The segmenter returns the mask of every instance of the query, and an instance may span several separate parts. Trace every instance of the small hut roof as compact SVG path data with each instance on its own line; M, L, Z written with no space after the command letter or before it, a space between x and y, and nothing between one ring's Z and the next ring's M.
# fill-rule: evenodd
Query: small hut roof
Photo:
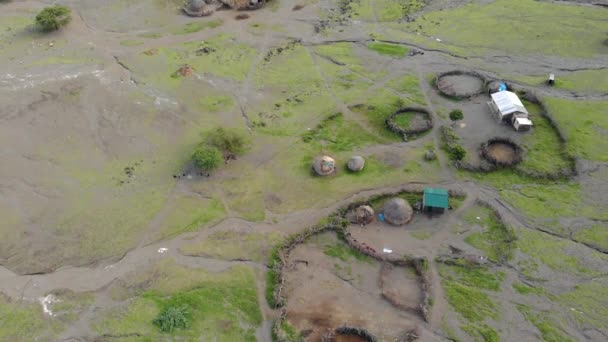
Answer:
M186 6L188 10L189 10L193 12L197 12L201 11L206 4L204 0L190 0Z
M375 213L372 207L365 205L363 205L356 208L355 213L355 218L357 223L362 225L366 225L370 223L374 220Z
M505 115L517 112L528 114L526 109L516 94L512 92L508 91L500 91L495 93L491 94L492 99L496 105L496 106L502 115Z
M316 158L315 159L313 163L313 169L318 175L325 176L331 175L336 172L335 171L335 160L332 158L328 156L320 156Z
M359 156L354 156L349 160L347 165L350 170L356 172L360 171L364 168L365 164L365 160L363 157Z
M383 208L385 220L391 224L396 225L403 225L409 222L413 215L413 210L409 203L405 200L401 198L392 198L385 203Z

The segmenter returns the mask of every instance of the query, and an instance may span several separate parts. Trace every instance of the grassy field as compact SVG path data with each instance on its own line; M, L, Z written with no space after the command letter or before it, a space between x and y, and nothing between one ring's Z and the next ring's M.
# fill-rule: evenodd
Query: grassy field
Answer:
M187 255L194 255L226 260L244 260L263 261L267 258L271 248L282 240L282 235L274 232L266 234L251 232L252 233L232 231L221 231L212 234L203 240L187 243L180 248L180 251Z
M179 266L168 259L159 263L150 270L135 274L120 282L111 289L116 298L131 298L121 306L104 312L94 325L95 331L100 334L108 333L115 334L140 334L151 340L173 338L188 340L204 338L222 341L238 340L255 341L255 330L261 323L262 318L259 307L253 270L244 266L236 266L220 273L210 273L203 270L195 270ZM170 334L162 332L151 322L164 308L186 306L191 316L190 326L186 329L179 329Z
M603 12L591 7L541 2L530 0L499 0L486 3L471 3L451 9L426 13L412 23L387 24L387 26L396 30L394 35L399 36L399 30L409 35L416 32L424 36L441 38L440 43L430 39L417 38L416 40L432 47L447 49L460 54L469 55L477 55L499 51L519 51L517 53L554 55L568 57L596 57L608 52L608 46L603 45L607 25L603 18ZM557 18L569 17L568 25L563 25Z
M604 138L605 132L608 128L608 117L605 110L608 106L608 101L577 101L554 98L546 98L545 100L548 110L566 136L567 141L566 146L566 151L572 155L583 159L601 162L608 162L608 140Z
M506 262L511 258L516 245L515 236L511 229L507 227L499 220L491 209L484 207L478 206L467 210L464 215L465 222L471 225L479 225L484 228L484 232L475 232L468 235L464 240L470 245L484 252L488 259L494 262Z
M488 325L488 321L500 319L500 307L486 291L498 291L504 278L504 274L489 272L483 269L473 269L465 267L441 265L439 269L446 298L452 309L459 314L461 323L460 329L476 340L485 341L498 341L499 337L498 332Z

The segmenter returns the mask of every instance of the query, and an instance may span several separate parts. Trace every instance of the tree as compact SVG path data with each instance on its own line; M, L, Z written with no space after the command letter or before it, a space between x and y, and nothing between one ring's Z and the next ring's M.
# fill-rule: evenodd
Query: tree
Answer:
M448 152L450 159L457 161L464 159L466 155L466 151L463 147L459 145L457 145L449 147Z
M69 23L71 19L71 10L67 7L59 5L47 7L42 10L35 18L36 22L41 28L45 32L57 30L61 27Z
M153 320L153 324L157 326L161 331L166 332L171 332L178 328L184 329L188 328L190 324L189 313L188 309L185 305L181 307L170 307L165 309Z
M222 161L222 154L217 148L213 146L209 146L202 144L195 149L192 158L195 166L205 171L209 172L218 167Z
M455 121L462 120L464 116L462 110L458 109L454 110L449 113L450 120Z
M204 133L205 141L207 145L212 146L218 149L223 153L225 158L244 154L249 148L249 142L243 134L236 130L219 127L213 130Z

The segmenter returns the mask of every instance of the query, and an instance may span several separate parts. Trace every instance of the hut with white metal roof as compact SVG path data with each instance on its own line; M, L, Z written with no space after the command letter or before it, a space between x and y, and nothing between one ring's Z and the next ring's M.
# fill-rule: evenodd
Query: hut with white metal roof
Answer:
M508 122L513 122L512 118L515 116L519 118L528 118L528 112L517 95L510 91L504 90L491 94L492 99L488 104L499 122L507 121Z

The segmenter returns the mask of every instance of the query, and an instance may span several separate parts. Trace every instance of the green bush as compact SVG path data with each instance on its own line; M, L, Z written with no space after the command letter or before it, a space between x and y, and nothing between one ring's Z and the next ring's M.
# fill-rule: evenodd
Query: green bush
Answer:
M463 111L459 109L457 109L450 112L449 115L450 120L455 121L462 120L464 117Z
M185 329L189 327L190 323L189 312L186 306L180 307L169 307L164 310L153 320L153 324L157 326L161 331L166 332L171 332L177 329Z
M243 134L237 130L223 128L219 127L204 134L206 144L218 148L225 156L234 155L243 155L249 148L249 142Z
M459 161L465 158L466 154L466 151L462 146L458 145L453 145L448 147L447 151L449 156L451 160Z
M209 172L213 170L219 166L222 161L222 154L216 147L200 144L195 150L193 154L192 159L196 167Z
M71 10L67 7L59 5L47 7L42 10L35 18L36 22L40 27L45 32L57 30L61 27L69 23L71 19Z

